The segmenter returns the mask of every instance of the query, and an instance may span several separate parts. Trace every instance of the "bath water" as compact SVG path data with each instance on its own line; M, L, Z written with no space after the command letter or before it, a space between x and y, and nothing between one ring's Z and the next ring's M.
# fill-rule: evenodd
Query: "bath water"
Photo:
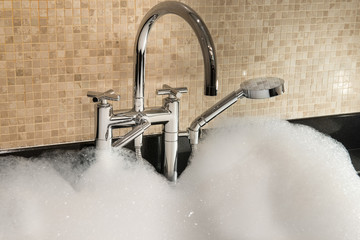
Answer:
M13 157L0 160L0 239L45 239L127 239L167 239L223 239L318 240L360 239L360 180L352 166L347 152L342 145L310 128L280 120L256 119L231 119L221 123L221 127L213 131L201 142L188 167L180 178L177 185L170 184L144 161L136 161L132 152L120 148L111 153L88 149L77 152L56 152L31 160Z

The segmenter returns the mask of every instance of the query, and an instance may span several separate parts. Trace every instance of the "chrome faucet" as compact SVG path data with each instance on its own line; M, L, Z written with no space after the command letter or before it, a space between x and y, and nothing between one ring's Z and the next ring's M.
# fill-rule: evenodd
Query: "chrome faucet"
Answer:
M205 71L204 90L205 95L213 96L217 95L218 83L216 77L217 70L215 48L210 34L204 22L196 12L185 4L178 2L169 1L160 3L151 9L142 20L136 38L134 56L135 54L134 73L134 105L133 109L126 111L114 112L111 105L106 100L112 100L119 101L120 97L111 90L103 93L97 92L88 92L88 96L93 98L93 102L99 102L96 106L95 140L97 149L108 149L112 147L116 147L123 146L134 139L135 151L138 157L141 157L142 135L147 128L154 124L164 124L163 131L165 144L164 161L164 175L171 181L176 181L177 177L177 161L179 125L179 101L182 93L187 93L187 88L172 88L164 84L164 89L157 90L157 95L169 95L164 100L164 106L145 110L144 105L145 67L146 47L149 33L154 23L162 16L168 14L175 14L183 18L193 29L199 41L202 50ZM112 143L112 129L130 127L134 128L122 137Z
M119 101L121 97L112 90L109 90L103 93L99 92L88 92L87 96L92 97L94 102L99 102L95 107L95 140L97 149L110 149L113 147L121 147L134 140L135 152L137 157L141 158L142 135L146 129L155 124L163 124L164 146L164 175L171 181L175 182L177 179L177 166L179 123L179 103L181 95L188 92L187 87L173 88L167 85L163 85L163 89L157 90L157 95L169 95L164 100L164 106L146 109L144 107L145 67L146 47L149 33L151 28L158 18L166 14L175 14L187 21L194 31L199 41L202 51L204 62L205 75L204 86L204 94L211 96L217 95L218 83L216 77L217 70L215 48L209 32L203 21L197 13L189 7L183 3L170 1L160 3L151 9L146 15L141 23L137 34L135 43L134 84L134 107L130 110L114 112L112 106L107 101ZM241 84L241 88L231 93L206 111L193 121L188 130L188 135L191 144L195 150L198 143L200 129L211 120L234 103L240 98L244 97L251 98L265 98L279 95L283 93L284 81L278 78L257 78L245 82ZM128 133L113 142L112 130L116 128L129 128L133 128Z

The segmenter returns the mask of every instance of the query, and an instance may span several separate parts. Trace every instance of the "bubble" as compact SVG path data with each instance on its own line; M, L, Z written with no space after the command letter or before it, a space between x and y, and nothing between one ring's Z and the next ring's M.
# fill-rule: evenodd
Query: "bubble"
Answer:
M232 119L221 123L221 127L209 134L201 144L190 165L182 176L180 186L187 195L192 197L192 202L197 202L194 215L204 228L208 230L214 239L317 239L360 239L360 210L358 202L360 198L360 183L346 150L340 143L306 126L292 124L285 121L262 119Z
M346 149L336 141L310 128L280 120L231 119L221 123L220 127L212 132L202 141L189 166L181 176L177 185L171 184L146 161L136 160L133 152L125 149L116 149L111 152L95 151L92 147L77 152L67 151L54 151L32 159L9 157L0 159L0 239L37 239L59 239L74 240L81 239L172 240L195 239L199 240L222 239L319 240L360 239L360 209L358 202L360 198L360 187L359 178L352 166Z
M80 153L58 152L45 155L38 159L27 160L22 158L16 158L2 159L1 163L0 187L1 191L0 200L0 239L119 239L174 239L166 235L172 233L164 230L168 229L169 212L172 199L172 189L164 178L158 175L152 167L145 161L136 161L132 153L127 150L121 150L110 153L101 153L102 160L94 161L95 154L101 154L90 149ZM49 163L49 159L54 156L58 157ZM82 154L88 155L86 159L81 159Z

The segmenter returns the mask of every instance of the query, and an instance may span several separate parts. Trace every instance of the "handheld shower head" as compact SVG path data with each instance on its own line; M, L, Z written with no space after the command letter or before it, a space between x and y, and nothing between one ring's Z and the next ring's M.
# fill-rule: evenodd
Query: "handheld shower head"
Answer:
M245 97L251 99L263 99L272 97L280 95L284 92L284 80L279 78L273 77L263 77L261 78L257 78L251 79L246 81L241 84L239 89L229 94L207 110L193 121L188 129L190 142L194 148L197 143L198 145L199 131L201 127L202 127L218 115L236 102L240 98Z
M256 78L248 80L242 83L241 82L240 89L242 90L243 94L244 97L252 99L262 99L280 95L285 92L284 91L284 80L279 78L273 77L259 77L261 78Z

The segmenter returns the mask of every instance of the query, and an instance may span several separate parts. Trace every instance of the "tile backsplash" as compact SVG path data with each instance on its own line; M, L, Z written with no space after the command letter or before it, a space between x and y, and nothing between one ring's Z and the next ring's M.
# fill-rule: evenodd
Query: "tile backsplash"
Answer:
M185 130L196 116L232 91L238 89L241 82L251 78L263 76L276 76L285 79L286 95L265 100L255 100L241 99L221 117L256 116L267 116L286 119L355 112L360 111L360 0L185 0L203 19L211 32L216 48L218 68L219 92L217 97L203 96L204 74L201 50L196 37L186 22L176 15L166 15L155 23L150 34L147 51L145 101L145 108L162 105L163 96L156 96L155 91L164 84L176 87L188 86L189 94L183 94L180 107L180 130ZM120 102L114 103L114 109L132 109L133 79L133 61L134 41L138 26L146 12L160 1L150 0L1 0L0 8L0 149L52 144L94 139L94 105L86 95L87 91L105 91L112 88L122 96ZM150 133L159 131L158 127L146 131Z

